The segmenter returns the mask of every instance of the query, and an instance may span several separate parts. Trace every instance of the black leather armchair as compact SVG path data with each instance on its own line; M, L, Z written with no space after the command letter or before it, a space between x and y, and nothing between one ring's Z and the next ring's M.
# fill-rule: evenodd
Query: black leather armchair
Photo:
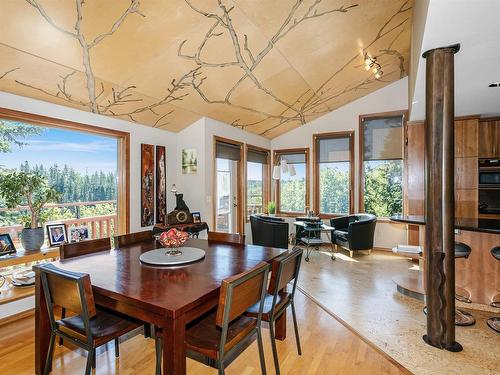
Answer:
M252 236L252 243L256 245L274 247L288 249L289 224L280 218L271 217L256 215L251 215L250 217Z
M373 247L375 229L377 217L371 214L362 213L336 218L332 218L329 224L335 228L332 234L332 242L336 245L343 247L349 251L352 258L354 252L352 251L365 250L371 251Z

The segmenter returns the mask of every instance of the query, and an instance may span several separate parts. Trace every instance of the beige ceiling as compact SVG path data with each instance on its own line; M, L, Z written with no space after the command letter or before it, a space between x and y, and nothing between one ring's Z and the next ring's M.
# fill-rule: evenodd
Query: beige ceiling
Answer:
M412 0L141 0L1 0L0 5L0 90L56 103L173 131L179 131L204 115L270 138L275 137L407 75L410 38ZM363 65L365 52L377 58L382 65L383 75L378 81Z

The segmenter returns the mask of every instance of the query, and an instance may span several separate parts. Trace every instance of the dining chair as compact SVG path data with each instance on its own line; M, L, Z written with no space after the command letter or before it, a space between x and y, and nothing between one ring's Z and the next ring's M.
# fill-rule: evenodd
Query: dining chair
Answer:
M109 237L100 239L88 240L78 242L68 243L62 243L60 246L60 259L67 259L72 258L78 256L86 255L94 253L111 249L111 241Z
M126 234L117 236L114 237L114 246L117 248L124 246L132 245L140 242L152 240L153 236L153 232L150 230L146 231L131 233Z
M275 322L286 310L289 306L291 307L294 326L295 336L298 354L301 355L301 348L294 302L294 298L303 252L301 248L295 246L292 250L281 255L273 261L271 271L271 277L267 294L264 299L264 306L262 312L262 320L269 323L271 342L276 374L279 375L280 371L274 331ZM246 313L247 316L256 317L260 314L260 304L255 304ZM291 293L287 292L287 285L293 281Z
M96 348L113 340L115 344L115 356L119 358L118 338L123 335L141 326L142 322L101 309L95 305L90 276L87 274L65 271L49 263L39 266L41 282L46 301L51 329L51 333L44 374L48 375L51 371L54 346L56 336L62 337L66 340L88 352L85 374L90 375L96 361ZM62 319L56 320L54 312L54 305L63 307L77 315Z
M100 239L92 240L87 240L78 242L70 243L61 243L59 253L60 255L60 259L67 259L79 256L86 255L94 253L111 249L111 241L109 237ZM61 319L64 319L66 316L66 310L63 306L61 309ZM63 345L63 339L61 336L59 339L59 345Z
M193 359L199 360L199 355L206 357L217 367L219 375L224 375L228 359L231 360L249 346L252 338L256 335L258 345L260 365L262 374L266 375L266 370L261 330L261 317L268 278L269 264L262 262L252 269L243 273L233 276L222 281L217 309L186 327L185 343L187 354L194 353ZM161 375L161 330L157 338L157 375ZM244 316L245 312L255 304L260 305L255 317Z
M208 232L208 241L211 242L232 243L233 244L245 244L245 235L243 234L233 233L213 232L209 231L211 232Z

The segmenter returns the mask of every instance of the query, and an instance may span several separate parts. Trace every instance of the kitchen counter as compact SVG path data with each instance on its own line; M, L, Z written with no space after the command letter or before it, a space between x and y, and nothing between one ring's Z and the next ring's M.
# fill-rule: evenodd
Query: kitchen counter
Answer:
M486 219L456 218L455 227L461 231L455 234L455 241L464 243L471 247L471 254L467 259L463 258L455 259L455 278L457 294L467 297L474 303L489 305L493 302L500 302L500 262L491 255L491 248L500 245L500 219ZM417 278L410 279L411 273L394 280L400 292L409 295L418 294L415 289L416 284L422 299L425 288L423 273L425 266L426 251L425 244L425 216L407 215L396 215L390 218L394 222L419 225L419 243L423 250L421 268Z
M456 218L455 221L455 228L467 231L481 232L485 233L500 234L500 219L490 219ZM390 217L392 221L410 224L421 225L425 225L425 217L416 215L395 215Z

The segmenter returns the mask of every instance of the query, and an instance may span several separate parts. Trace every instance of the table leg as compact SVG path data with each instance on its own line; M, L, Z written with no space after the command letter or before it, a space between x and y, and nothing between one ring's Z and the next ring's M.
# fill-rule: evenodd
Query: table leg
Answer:
M285 340L286 338L286 314L287 316L286 309L282 314L282 315L277 318L275 322L275 338L279 340Z
M185 333L185 320L183 315L174 319L167 319L166 323L163 328L163 375L185 375L186 373Z
M45 367L49 344L50 338L50 332L51 330L49 317L39 271L35 269L35 373L38 375L42 375Z

